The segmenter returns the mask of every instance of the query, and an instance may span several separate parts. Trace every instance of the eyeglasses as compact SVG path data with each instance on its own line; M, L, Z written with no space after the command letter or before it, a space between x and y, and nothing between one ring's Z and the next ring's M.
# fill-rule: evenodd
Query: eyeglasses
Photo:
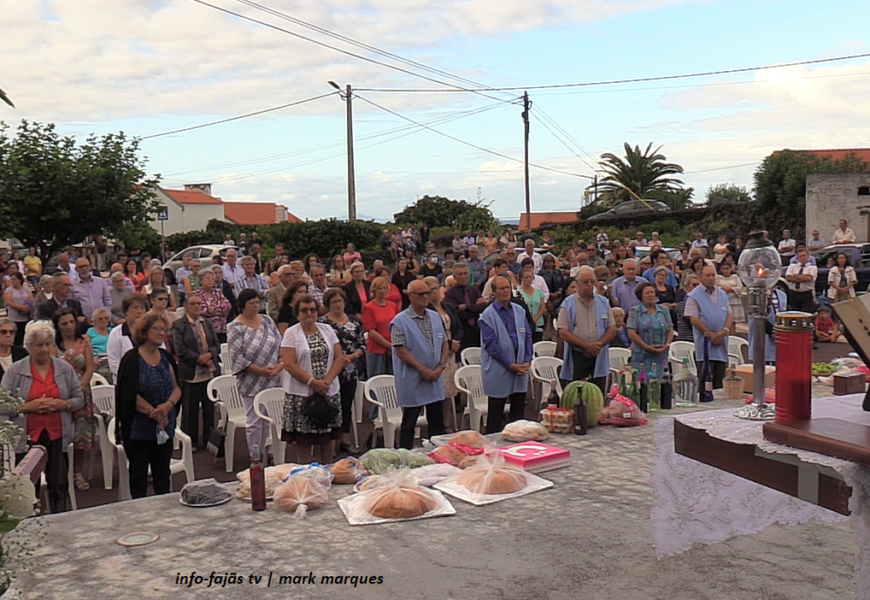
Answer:
M163 296L161 297L157 297L152 300L154 301L168 301L168 297Z
M162 334L168 333L169 329L160 327L153 327L152 326L151 331Z
M300 314L314 314L318 312L316 308L302 308L298 310Z
M15 334L15 330L0 330L0 334L5 335L13 335Z
M432 292L427 291L425 292L409 292L409 295L418 296L425 296L430 294Z

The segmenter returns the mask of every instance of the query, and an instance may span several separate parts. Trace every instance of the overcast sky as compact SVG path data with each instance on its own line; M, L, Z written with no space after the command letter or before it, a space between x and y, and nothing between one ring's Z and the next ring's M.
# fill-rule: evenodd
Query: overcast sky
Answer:
M340 53L187 0L0 0L3 51L0 55L0 85L18 105L15 111L0 104L0 119L14 125L19 119L56 122L61 132L78 136L118 131L141 137L294 102L329 92L328 79L357 88L446 89L442 85ZM488 86L507 87L648 77L781 63L870 52L870 1L748 0L360 0L328 1L258 0L262 5L395 54ZM864 59L695 79L567 89L532 90L531 155L533 163L589 177L601 152L622 153L622 143L662 145L668 159L685 166L685 182L701 201L708 186L726 181L750 187L758 161L778 148L866 147L870 141L870 59ZM424 193L475 199L479 187L499 218L516 218L524 206L522 165L418 128L371 137L409 123L362 101L363 97L415 121L436 122L434 129L515 159L523 158L521 108L510 103L521 91L487 93L491 98L469 93L360 91L353 103L359 216L386 219ZM162 174L166 188L190 182L213 182L213 194L231 201L275 201L302 218L346 217L345 104L336 95L258 117L143 141L149 172ZM531 193L533 211L577 210L589 179L532 168ZM213 4L446 83L452 80L354 47L232 0L207 0ZM562 144L539 119L564 129Z

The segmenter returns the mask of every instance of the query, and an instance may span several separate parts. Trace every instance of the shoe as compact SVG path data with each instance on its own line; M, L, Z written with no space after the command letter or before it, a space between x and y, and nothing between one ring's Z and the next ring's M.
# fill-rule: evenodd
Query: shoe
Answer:
M86 491L90 489L89 483L85 479L81 473L74 473L74 484L79 491Z
M339 446L339 450L348 454L355 455L359 454L360 450L352 444L346 443L341 443Z

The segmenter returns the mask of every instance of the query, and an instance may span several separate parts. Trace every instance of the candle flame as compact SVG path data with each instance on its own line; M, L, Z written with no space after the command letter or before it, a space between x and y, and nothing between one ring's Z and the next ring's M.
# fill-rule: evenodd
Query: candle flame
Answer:
M758 271L758 275L762 277L764 277L765 273L764 268L760 266L759 265Z

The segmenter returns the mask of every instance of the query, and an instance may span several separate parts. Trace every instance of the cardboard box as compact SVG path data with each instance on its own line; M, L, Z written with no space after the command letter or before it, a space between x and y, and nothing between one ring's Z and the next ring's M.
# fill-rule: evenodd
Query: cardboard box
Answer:
M834 395L845 395L857 393L863 393L865 390L865 374L858 372L839 375L834 373L833 378Z
M751 394L754 390L754 368L752 364L743 364L735 367L735 374L743 379L743 389L744 393ZM765 388L775 388L775 366L765 366Z

